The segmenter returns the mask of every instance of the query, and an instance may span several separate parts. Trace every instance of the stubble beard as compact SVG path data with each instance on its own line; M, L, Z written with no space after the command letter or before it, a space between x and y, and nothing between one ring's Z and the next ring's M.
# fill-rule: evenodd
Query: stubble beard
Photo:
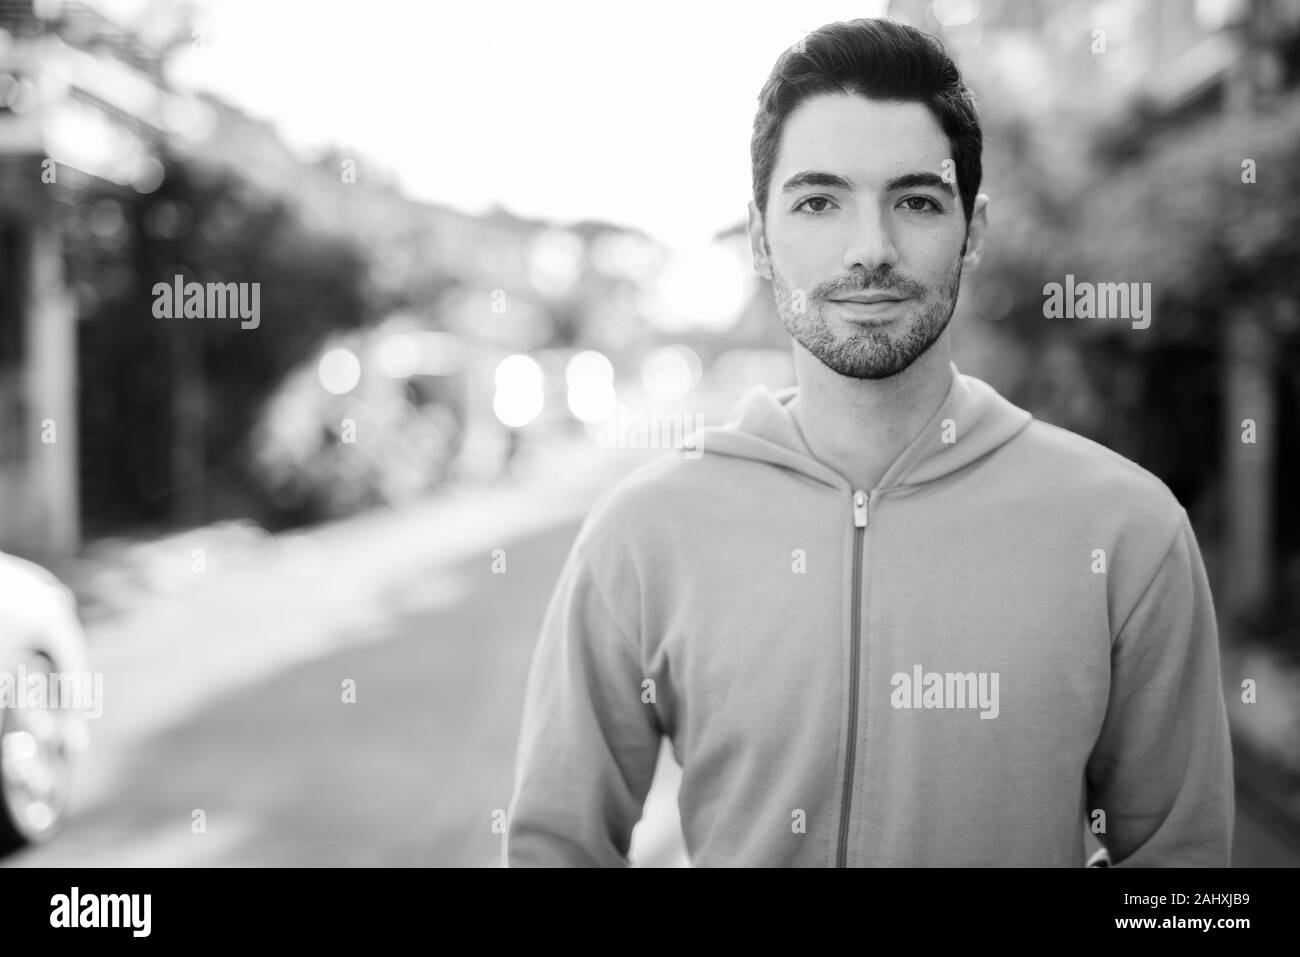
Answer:
M960 286L962 260L958 258L942 287L928 288L912 279L894 273L888 267L856 280L826 283L811 290L796 290L772 263L774 295L778 312L790 335L830 370L850 378L876 380L890 378L907 369L937 341L948 325L955 308ZM907 313L880 327L850 322L838 323L825 316L827 296L866 289L896 291L909 297Z

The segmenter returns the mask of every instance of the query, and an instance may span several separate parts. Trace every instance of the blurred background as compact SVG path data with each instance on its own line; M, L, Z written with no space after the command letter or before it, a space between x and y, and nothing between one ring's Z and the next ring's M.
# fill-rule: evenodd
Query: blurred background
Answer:
M73 590L103 695L61 835L5 857L5 865L498 865L527 665L548 596L586 508L620 476L661 454L673 422L716 423L748 387L793 385L789 344L766 287L751 271L744 222L750 182L748 142L758 91L779 52L825 22L884 13L941 35L974 88L985 124L984 191L991 196L991 248L955 316L955 362L1037 416L1101 442L1161 476L1192 516L1215 589L1238 774L1238 865L1300 864L1300 161L1300 0L1125 0L1019 3L1008 0L667 4L635 9L579 2L444 4L0 0L0 550L45 564ZM1043 319L1043 285L1065 277L1152 283L1153 323ZM671 761L664 762L633 849L640 864L680 864ZM237 283L257 317L160 315L156 284Z

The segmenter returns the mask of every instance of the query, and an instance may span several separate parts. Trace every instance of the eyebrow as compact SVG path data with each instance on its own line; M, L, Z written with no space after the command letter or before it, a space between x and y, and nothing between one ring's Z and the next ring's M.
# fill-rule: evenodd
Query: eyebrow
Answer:
M915 188L935 188L945 193L950 197L955 198L956 190L952 184L937 174L930 172L917 172L903 175L890 180L886 184L886 191L891 192L899 190Z
M851 180L833 173L812 170L795 173L785 181L782 187L782 192L788 193L806 187L813 186L839 189L848 191L853 189L853 184Z
M795 173L786 180L782 186L782 193L788 193L807 187L831 188L850 191L854 188L853 182L848 178L829 172L812 170ZM885 185L885 191L890 192L913 188L932 188L940 190L953 199L957 195L953 185L937 174L930 172L913 172L890 179Z

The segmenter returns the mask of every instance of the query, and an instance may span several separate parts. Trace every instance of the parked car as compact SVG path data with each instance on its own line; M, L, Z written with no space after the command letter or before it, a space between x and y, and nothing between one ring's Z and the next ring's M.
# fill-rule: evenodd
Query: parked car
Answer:
M31 562L0 552L0 854L51 838L61 827L67 814L75 767L87 744L86 708L68 706L79 702L60 699L61 689L67 690L69 681L89 684L87 645L71 591L47 570ZM51 691L40 695L30 694L33 683Z

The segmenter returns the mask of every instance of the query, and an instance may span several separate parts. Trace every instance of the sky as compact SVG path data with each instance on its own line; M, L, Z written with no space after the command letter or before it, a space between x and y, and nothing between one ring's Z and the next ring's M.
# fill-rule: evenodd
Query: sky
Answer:
M273 121L287 142L305 154L331 144L357 156L359 176L373 162L392 172L411 196L481 213L496 203L520 215L567 221L593 217L639 228L673 246L698 245L720 230L742 222L750 192L749 138L759 89L780 52L823 23L881 13L884 2L808 0L792 3L662 0L650 5L548 0L538 2L352 0L197 0L199 36L175 61L174 79L216 93L255 116ZM130 17L148 8L145 0L104 0L102 6Z

